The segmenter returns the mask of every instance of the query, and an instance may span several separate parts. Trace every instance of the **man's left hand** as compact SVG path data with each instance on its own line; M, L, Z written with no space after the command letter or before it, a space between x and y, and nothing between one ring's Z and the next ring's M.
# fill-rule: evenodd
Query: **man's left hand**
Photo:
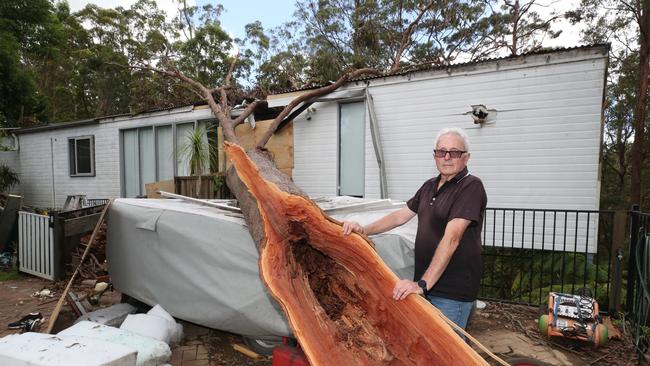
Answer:
M397 282L393 290L393 298L396 300L403 300L409 295L413 293L418 294L423 294L422 288L418 286L417 282L402 279Z

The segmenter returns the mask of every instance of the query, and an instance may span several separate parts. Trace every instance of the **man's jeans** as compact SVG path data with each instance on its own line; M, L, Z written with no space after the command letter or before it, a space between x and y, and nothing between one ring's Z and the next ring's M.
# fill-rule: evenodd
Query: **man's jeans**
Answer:
M461 328L465 329L471 312L474 306L474 302L466 302L454 300L428 295L427 297L428 301L441 311L444 315ZM460 335L463 339L466 337Z

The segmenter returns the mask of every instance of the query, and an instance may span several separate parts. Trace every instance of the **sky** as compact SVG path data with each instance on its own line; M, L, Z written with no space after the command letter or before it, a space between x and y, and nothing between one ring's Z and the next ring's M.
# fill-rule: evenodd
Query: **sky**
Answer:
M189 6L195 4L202 5L209 3L219 3L224 6L225 12L222 16L222 26L231 36L243 38L245 25L259 19L265 29L270 29L292 19L295 8L295 0L223 0L219 1L209 0L187 0ZM580 45L580 37L579 32L580 28L570 25L564 18L554 26L554 29L563 29L562 35L558 38L553 40L545 40L544 46L553 47L570 47ZM128 9L136 0L68 0L72 12L82 9L86 4L93 3L105 8L110 8L122 6ZM577 6L580 0L538 0L539 4L543 5L535 8L542 17L553 9L560 13ZM175 15L177 8L173 0L156 0L158 7L166 11L169 17Z
M207 3L218 3L224 6L225 12L222 16L221 20L223 28L232 36L243 38L245 34L244 26L259 19L265 29L271 29L291 19L294 11L295 0L223 0L219 1L199 0L187 0L188 5L203 5ZM104 8L113 8L119 6L127 8L131 6L137 0L68 0L72 12L80 10L87 4L92 3L96 4ZM168 19L176 14L177 10L174 0L155 0L159 8L165 10L168 15Z

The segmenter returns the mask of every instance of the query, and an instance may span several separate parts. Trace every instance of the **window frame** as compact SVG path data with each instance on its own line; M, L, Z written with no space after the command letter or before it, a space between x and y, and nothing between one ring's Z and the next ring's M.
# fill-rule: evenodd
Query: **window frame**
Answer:
M68 153L69 175L71 177L96 177L95 162L95 148L94 135L84 135L82 136L68 137ZM78 173L78 156L77 141L80 140L89 140L90 173ZM72 165L74 158L74 168ZM72 145L71 142L75 142Z
M160 173L158 167L158 153L159 149L156 129L163 127L171 126L172 130L172 140L173 170L173 174L172 179L178 175L178 163L179 153L177 144L178 132L176 126L186 124L193 124L193 129L198 128L203 122L208 125L213 124L219 128L219 123L217 119L213 117L207 118L193 119L181 119L177 121L167 121L156 123L145 123L141 125L131 126L118 129L119 137L119 155L120 177L120 193L121 197L127 197L126 192L126 175L124 163L125 156L123 134L125 131L134 130L139 130L145 128L153 128L154 141L155 173L156 181L160 180ZM138 166L138 179L141 179L141 170ZM210 172L216 172L216 170L212 170L212 166L210 166ZM138 140L138 152L140 148L139 139ZM208 134L208 143L210 142Z
M353 197L366 198L366 162L365 155L366 143L367 113L367 102L365 97L356 97L354 98L347 98L338 101L337 106L337 171L336 194L337 196L341 196L341 161L342 157L341 148L341 110L343 105L357 103L362 103L363 107L363 147L362 170L361 168L362 174L362 195L353 195Z

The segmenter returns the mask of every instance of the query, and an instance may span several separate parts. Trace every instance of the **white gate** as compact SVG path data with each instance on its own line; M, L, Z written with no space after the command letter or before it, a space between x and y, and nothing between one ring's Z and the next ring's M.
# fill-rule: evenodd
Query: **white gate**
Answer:
M52 280L54 279L54 236L53 229L50 224L53 220L50 216L31 213L29 212L19 211L19 248L18 252L19 262L19 270L36 276Z

